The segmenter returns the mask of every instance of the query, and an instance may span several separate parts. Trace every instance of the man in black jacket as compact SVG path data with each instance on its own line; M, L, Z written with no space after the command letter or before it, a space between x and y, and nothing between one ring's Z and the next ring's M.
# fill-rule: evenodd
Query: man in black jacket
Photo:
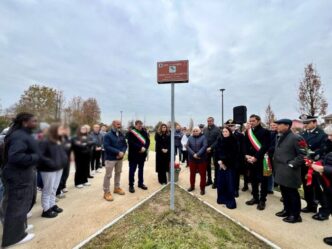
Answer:
M280 188L283 199L284 209L275 215L279 217L284 217L283 221L290 223L296 223L302 221L300 214L301 208L301 201L298 189L301 185L301 166L303 165L305 152L303 148L300 145L300 141L304 139L297 135L293 134L291 130L292 121L288 119L282 119L275 122L277 123L278 137L276 146L274 152L274 159L273 157L275 180L280 186Z
M248 164L251 180L252 188L252 192L253 198L245 203L248 205L258 204L257 207L258 210L265 210L265 205L267 193L268 177L263 175L263 162L265 155L269 148L270 144L270 134L268 130L264 129L261 125L261 119L258 115L252 114L249 119L250 127L247 131L245 137L245 158ZM259 183L261 183L260 186L260 194L259 191Z
M307 213L311 212L316 213L312 218L321 221L328 219L328 212L327 203L321 190L320 189L318 181L319 176L315 174L313 176L313 184L307 186L307 181L306 177L308 172L308 167L303 164L302 169L302 178L304 193L304 197L308 205L300 211ZM322 153L322 148L327 138L327 136L322 129L319 128L317 124L317 117L305 115L301 115L300 118L304 125L305 131L301 135L305 140L308 145L309 149L315 153L311 157L317 161ZM322 206L317 214L317 204L314 199L319 199L320 203Z
M134 194L135 190L134 185L134 181L135 173L138 166L138 187L144 190L147 190L147 186L144 185L144 181L143 172L145 160L147 156L147 152L149 148L150 142L149 137L147 133L143 128L142 124L143 125L142 121L138 120L135 123L135 127L128 132L127 136L129 148L128 152L129 168L129 192Z
M220 132L218 127L214 125L214 118L210 116L207 120L207 125L208 126L203 129L203 133L205 136L207 140L208 145L207 152L207 181L206 186L213 184L212 188L216 189L216 181L217 171L219 167L219 166L215 159L214 155L214 151L217 144L218 137L220 136ZM214 181L212 181L212 178L211 161L213 158L214 168Z

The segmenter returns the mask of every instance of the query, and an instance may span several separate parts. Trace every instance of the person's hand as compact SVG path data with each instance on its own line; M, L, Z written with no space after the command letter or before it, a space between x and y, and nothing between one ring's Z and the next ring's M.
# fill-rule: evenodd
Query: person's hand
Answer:
M192 156L196 159L199 159L198 155L196 153Z
M256 161L258 160L254 157L251 158L252 163L258 162Z
M166 149L162 149L163 154L164 153L167 153L169 151Z
M324 171L324 167L322 165L318 165L315 163L314 162L311 166L315 171L319 173L323 173Z
M226 165L222 164L221 167L222 170L226 170L227 169Z
M252 156L246 155L245 154L245 159L248 161L251 157Z
M101 147L96 147L96 151L100 151L101 149Z
M124 154L121 150L118 154L119 159L120 158L123 158Z
M212 147L208 147L206 151L208 152L206 153L210 153L212 149L210 148Z
M143 146L140 151L142 153L144 153L146 150L145 146L144 148Z

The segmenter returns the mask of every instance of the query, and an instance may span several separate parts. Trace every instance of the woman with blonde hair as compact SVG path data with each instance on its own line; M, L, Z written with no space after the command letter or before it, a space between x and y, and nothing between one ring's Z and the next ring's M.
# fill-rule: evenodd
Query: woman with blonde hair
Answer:
M156 148L156 171L158 174L158 180L160 184L167 184L167 172L169 171L170 157L170 137L169 130L166 124L162 123L159 127L157 133L155 134Z

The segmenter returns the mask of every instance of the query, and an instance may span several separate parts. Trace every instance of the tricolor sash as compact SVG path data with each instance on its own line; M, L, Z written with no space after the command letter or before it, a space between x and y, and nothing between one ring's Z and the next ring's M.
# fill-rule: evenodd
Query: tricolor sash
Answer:
M138 130L134 129L133 128L130 132L144 145L146 144L146 139L142 136Z
M248 130L247 134L250 141L255 150L258 151L260 150L262 146L260 142L255 135L252 129L248 129ZM263 175L266 176L270 176L272 173L272 167L270 159L267 153L264 155L263 164Z

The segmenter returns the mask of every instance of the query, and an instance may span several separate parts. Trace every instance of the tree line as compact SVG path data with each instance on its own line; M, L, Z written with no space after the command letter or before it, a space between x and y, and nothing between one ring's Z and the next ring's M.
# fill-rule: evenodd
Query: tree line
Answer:
M95 98L90 98L84 99L81 97L74 97L68 101L66 101L62 91L46 86L34 84L24 91L19 100L12 106L4 111L4 112L0 117L0 130L8 126L15 115L20 112L29 112L34 114L40 122L45 122L49 123L58 122L62 122L70 126L73 131L81 124L87 124L92 125L100 122L101 111L97 101Z

